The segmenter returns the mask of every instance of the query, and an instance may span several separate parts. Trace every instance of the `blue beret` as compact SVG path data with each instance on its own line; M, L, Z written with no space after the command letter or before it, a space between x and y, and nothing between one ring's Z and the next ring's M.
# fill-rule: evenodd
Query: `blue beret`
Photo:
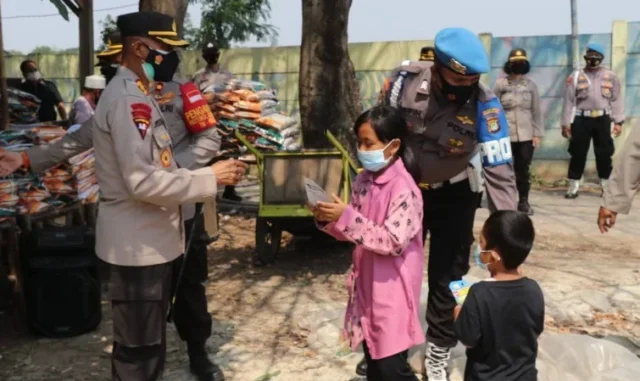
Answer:
M481 41L474 33L467 29L463 28L447 28L440 31L435 38L435 55L439 62L457 73L465 75L472 75L488 73L490 70L490 65L489 58Z
M605 54L605 50L600 44L594 43L589 43L587 46L587 51L591 50L592 51L596 52L604 56Z

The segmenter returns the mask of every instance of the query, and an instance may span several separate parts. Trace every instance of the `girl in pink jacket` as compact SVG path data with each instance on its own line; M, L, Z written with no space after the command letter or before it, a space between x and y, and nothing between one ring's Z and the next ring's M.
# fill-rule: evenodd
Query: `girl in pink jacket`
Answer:
M313 210L316 220L323 225L323 230L338 239L355 243L356 247L352 255L353 263L347 282L349 296L344 325L344 337L348 339L353 351L362 342L367 363L367 381L418 381L407 361L408 349L425 341L418 313L423 271L422 197L416 183L419 173L415 156L407 142L409 130L402 116L393 108L378 106L365 112L357 119L354 129L358 139L358 157L365 170L355 180L349 206L334 195L334 202L319 202Z

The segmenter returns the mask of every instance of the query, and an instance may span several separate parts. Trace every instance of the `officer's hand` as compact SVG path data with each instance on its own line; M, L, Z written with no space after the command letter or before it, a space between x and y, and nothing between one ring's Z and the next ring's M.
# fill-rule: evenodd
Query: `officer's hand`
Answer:
M563 126L562 129L562 135L564 138L571 139L571 132L570 127Z
M618 124L615 124L612 131L612 135L615 137L619 137L622 131L622 126Z
M603 234L608 232L610 228L614 226L616 221L617 213L601 206L599 212L597 221L599 229Z
M216 176L218 184L223 185L235 185L242 180L246 171L248 166L244 163L238 160L232 159L228 159L230 160L219 161L212 165L212 168Z
M539 148L541 144L541 140L540 137L533 137L532 142L534 148Z
M18 153L4 150L0 150L0 177L5 177L11 174L20 168L23 164L22 154Z

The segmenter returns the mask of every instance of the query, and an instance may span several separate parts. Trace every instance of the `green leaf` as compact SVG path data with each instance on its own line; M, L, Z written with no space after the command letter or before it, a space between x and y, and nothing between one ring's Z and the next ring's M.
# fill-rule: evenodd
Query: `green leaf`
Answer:
M62 0L50 0L51 3L55 5L58 10L59 14L67 21L69 21L69 11L66 5L64 4Z

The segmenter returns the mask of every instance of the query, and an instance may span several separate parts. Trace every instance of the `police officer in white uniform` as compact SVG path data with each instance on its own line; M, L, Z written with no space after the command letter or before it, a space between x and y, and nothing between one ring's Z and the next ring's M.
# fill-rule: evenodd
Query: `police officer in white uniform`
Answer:
M181 169L175 159L171 136L158 104L148 90L150 82L158 78L172 78L180 60L172 48L186 46L186 42L178 38L174 21L168 16L154 12L138 12L118 17L117 24L123 38L122 66L104 92L95 114L93 125L93 140L96 156L96 172L101 189L101 202L96 231L96 251L99 258L109 265L109 288L113 309L114 346L112 356L112 380L158 380L164 367L166 347L166 321L172 282L177 260L184 251L185 235L180 204L189 204L214 198L217 192L217 184L232 184L240 180L247 166L233 159L196 170Z
M500 102L489 88L479 83L480 75L490 71L489 59L479 38L470 31L463 28L448 28L439 32L435 39L435 62L416 61L406 62L394 71L385 82L381 95L383 103L402 110L413 131L422 177L420 186L423 190L424 212L423 226L425 235L430 234L428 273L429 292L426 319L428 324L425 368L429 381L443 381L447 379L446 369L450 356L450 349L458 344L454 328L453 312L456 302L449 288L450 281L459 280L468 272L470 251L473 240L473 224L483 188L491 210L516 210L517 198L508 125ZM357 370L360 375L366 368L360 363Z

